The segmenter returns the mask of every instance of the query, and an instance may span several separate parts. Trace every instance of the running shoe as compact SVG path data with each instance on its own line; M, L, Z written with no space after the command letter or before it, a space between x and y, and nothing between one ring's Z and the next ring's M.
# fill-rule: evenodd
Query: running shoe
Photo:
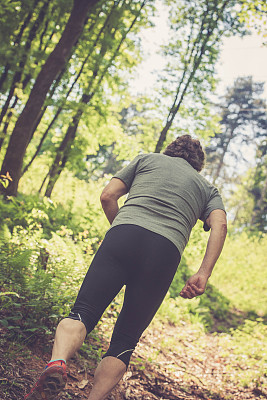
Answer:
M67 379L66 366L65 362L61 360L53 361L48 363L35 385L32 389L29 394L24 397L24 400L55 400L60 391L64 389Z

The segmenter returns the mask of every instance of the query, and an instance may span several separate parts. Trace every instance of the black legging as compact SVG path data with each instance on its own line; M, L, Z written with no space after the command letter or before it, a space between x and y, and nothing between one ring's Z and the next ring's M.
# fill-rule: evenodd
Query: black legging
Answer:
M129 224L116 226L108 231L92 262L79 292L77 299L71 312L69 318L81 320L86 327L88 333L92 331L104 311L125 284L126 287L123 306L115 325L109 349L104 356L113 356L119 358L128 366L131 355L141 335L151 321L163 300L171 283L180 260L179 251L173 243L164 237L139 226Z

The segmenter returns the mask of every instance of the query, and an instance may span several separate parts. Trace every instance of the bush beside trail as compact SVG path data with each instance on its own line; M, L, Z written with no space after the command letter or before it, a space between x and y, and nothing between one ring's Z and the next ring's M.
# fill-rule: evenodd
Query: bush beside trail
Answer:
M258 399L265 395L266 375L265 369L266 357L266 311L263 301L265 288L267 284L264 272L264 246L266 236L258 240L244 232L240 234L230 234L221 257L204 295L192 300L180 299L179 293L185 281L197 266L205 243L206 235L198 225L192 234L191 243L184 255L169 292L152 325L146 332L136 352L128 378L121 384L116 393L127 393L129 399L139 398L141 391L147 390L147 399L166 398L195 398L201 394L203 399ZM5 378L1 381L2 399L12 399L23 392L26 380L23 370L29 364L36 363L40 372L48 356L57 322L68 313L77 293L79 286L96 250L101 242L104 230L97 236L95 230L90 230L90 216L87 230L79 230L79 225L72 222L80 218L68 202L59 204L46 199L27 196L21 196L11 200L1 200L2 222L0 233L1 291L1 330L5 337L1 341L1 359L6 357L6 347L10 353L1 366L5 369ZM71 375L76 376L75 368L82 364L84 373L91 375L105 348L115 319L119 313L123 295L123 290L107 310L99 325L74 360L70 363ZM83 396L83 388L69 386L62 398L76 389ZM205 372L207 357L212 357L211 373ZM221 381L220 391L215 385L214 376ZM99 232L103 218L99 213ZM92 209L96 224L98 214ZM82 381L78 372L77 378L76 383ZM176 386L173 390L167 389L171 384ZM13 366L18 369L15 377ZM225 384L229 393L224 392Z

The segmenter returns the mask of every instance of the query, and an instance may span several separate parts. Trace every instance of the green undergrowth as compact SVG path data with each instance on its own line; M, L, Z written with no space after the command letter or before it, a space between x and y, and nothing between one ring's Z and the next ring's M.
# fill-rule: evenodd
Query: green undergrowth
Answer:
M61 207L46 199L31 198L22 196L15 199L0 202L2 222L0 232L0 263L1 267L0 284L2 289L0 298L1 304L1 325L14 337L22 336L30 337L41 331L49 334L58 320L68 312L90 263L94 252L102 239L98 236L93 236L89 230L81 231L70 225L62 225L62 221L66 221L64 214L66 211Z
M260 317L265 318L267 314L266 289L267 285L266 262L267 234L257 235L245 231L236 233L230 226L224 247L221 255L208 282L214 287L228 300L233 308L250 314L253 319ZM207 233L203 232L199 224L194 231L184 254L188 266L193 273L198 269L203 256L207 240Z
M243 324L248 320L255 321L259 319L266 324L267 318L266 286L267 288L266 259L267 236L262 236L261 239L243 232L238 234L229 233L222 253L217 263L203 295L190 300L186 300L179 297L180 292L188 278L197 271L204 254L208 236L199 224L193 232L188 246L185 251L169 291L169 297L161 308L160 312L174 323L178 322L180 317L192 321L197 321L204 325L207 332L229 332Z
M234 234L230 233L226 241L223 252L210 279L205 292L202 296L189 300L179 297L179 293L188 277L197 270L203 256L206 244L206 234L202 232L199 226L193 233L188 247L185 252L166 299L158 311L157 317L162 323L166 320L177 327L177 333L174 340L169 343L169 351L175 350L179 341L179 332L184 336L184 326L192 326L193 330L198 333L200 339L208 334L217 335L220 348L221 356L227 358L226 378L234 384L239 384L244 387L249 387L267 394L267 313L266 290L267 285L266 266L267 235L260 239L245 232ZM176 349L178 354L180 349Z
M267 391L267 326L263 322L262 318L259 318L254 321L246 320L243 325L236 329L231 329L230 334L220 334L219 341L221 348L221 356L229 360L227 368L228 372L228 379L233 382L239 382L242 386L262 390L266 397Z
M52 200L30 195L20 195L16 198L0 199L0 263L1 267L0 282L0 303L1 325L10 341L18 343L29 344L38 337L53 333L58 321L69 312L85 273L95 252L104 236L107 225L99 206L91 206L99 195L99 183L91 187L90 191L83 196L83 188L77 184L60 203L60 194ZM181 299L179 293L189 276L197 270L203 256L208 236L199 224L195 228L167 296L157 314L156 320L169 323L178 327L189 326L198 331L201 338L208 334L218 335L224 357L227 357L232 379L246 386L262 387L265 374L264 366L266 361L266 318L267 308L266 295L267 279L265 268L267 237L258 238L245 233L229 233L224 249L203 296L190 300ZM123 296L122 291L105 313L99 326L92 335L93 340L88 340L81 350L81 356L91 360L95 365L102 356L101 338L102 330L111 333L111 327L119 313Z

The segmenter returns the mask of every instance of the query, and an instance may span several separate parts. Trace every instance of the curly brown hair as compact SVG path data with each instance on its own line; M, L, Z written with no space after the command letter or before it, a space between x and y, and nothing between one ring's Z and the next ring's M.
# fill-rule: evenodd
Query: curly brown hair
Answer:
M199 172L202 170L205 164L205 153L198 139L192 139L191 135L186 134L176 138L176 139L167 146L163 154L173 157L180 157L184 159L195 169Z

